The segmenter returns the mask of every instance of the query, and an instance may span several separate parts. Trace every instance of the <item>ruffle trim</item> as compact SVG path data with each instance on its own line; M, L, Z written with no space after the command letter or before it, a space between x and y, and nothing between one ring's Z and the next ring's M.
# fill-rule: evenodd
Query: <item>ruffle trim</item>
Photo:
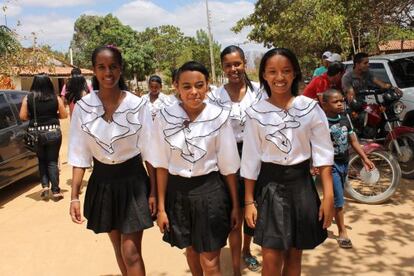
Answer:
M181 151L181 157L188 162L195 163L206 155L207 151L206 142L204 138L212 135L218 131L225 123L229 117L230 111L220 107L207 103L206 107L195 121L191 122L179 103L176 103L169 107L162 109L160 113L166 124L163 131L165 139L172 149L177 149Z
M298 119L307 115L317 106L317 102L309 98L302 96L298 96L295 100L293 105L290 109L286 110L281 109L267 102L260 103L253 106L246 110L246 114L252 119L257 121L261 125L266 127L265 129L266 133L265 138L276 146L281 151L287 154L292 150L292 144L285 133L287 129L299 128L301 125Z
M241 125L244 125L246 118L246 113L241 111L241 114L235 114L235 113L232 107L233 103L230 98L227 91L225 89L223 85L217 89L207 94L207 96L211 103L215 104L226 109L230 109L230 118L232 119L239 120ZM266 98L264 93L257 85L253 84L256 89L254 92L249 87L245 96L245 97L254 98L251 102L248 107L256 104L260 101ZM225 95L224 97L220 97L219 95Z
M95 92L91 92L88 96L84 97L76 103L79 105L81 112L81 129L93 138L100 147L110 154L114 153L113 145L115 141L134 135L139 132L142 127L138 114L141 109L147 102L141 98L136 97L139 101L131 101L133 95L128 92L126 96L121 104L113 115L111 123L106 122L102 117L105 112L102 104Z

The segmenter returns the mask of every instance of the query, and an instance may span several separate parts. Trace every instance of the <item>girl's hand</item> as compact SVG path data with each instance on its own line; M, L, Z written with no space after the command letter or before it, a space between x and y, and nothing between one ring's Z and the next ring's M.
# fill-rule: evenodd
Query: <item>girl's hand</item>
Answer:
M251 228L255 228L256 224L257 216L257 210L255 204L250 204L245 206L245 218L247 225Z
M82 217L80 209L80 202L78 201L72 201L70 204L70 215L73 222L78 224L82 224L84 221L84 219Z
M319 175L319 168L315 167L312 166L310 170L311 175L314 176Z
M370 160L367 157L364 161L363 159L365 170L368 171L372 171L375 167L374 163Z
M333 197L328 197L330 198L323 198L319 211L319 220L320 222L323 218L323 229L326 229L331 225L333 217L334 211Z
M167 215L165 211L159 211L157 215L157 224L160 229L160 232L163 233L165 232L165 230L169 231L169 221Z
M240 226L241 222L240 216L241 218L241 212L240 208L236 207L237 208L232 208L231 215L231 228L232 230Z
M149 208L150 210L151 216L155 216L157 212L157 205L156 196L154 195L150 195L148 199Z

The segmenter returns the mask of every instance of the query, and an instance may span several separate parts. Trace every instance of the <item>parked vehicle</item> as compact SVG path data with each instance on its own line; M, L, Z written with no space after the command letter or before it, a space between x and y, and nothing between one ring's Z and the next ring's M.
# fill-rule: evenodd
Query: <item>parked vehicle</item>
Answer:
M361 140L372 140L383 145L388 150L396 156L401 168L402 176L406 178L414 178L414 127L402 126L398 117L403 111L405 106L400 100L402 95L391 89L386 90L373 89L358 92L366 97L373 96L376 103L351 103L350 107L353 112L352 120L354 129Z
M369 64L370 72L377 78L392 85L392 86L397 87L403 92L403 96L401 100L405 107L402 113L398 115L403 125L406 126L414 127L414 52L406 52L404 53L400 53L383 55L373 56L369 57ZM352 70L352 61L347 61L343 63L346 65L346 70ZM369 98L374 101L373 97Z
M26 176L37 173L38 169L38 162L35 154L26 148L24 141L26 130L28 126L28 122L22 122L19 118L19 112L22 101L27 92L19 91L4 91L0 90L0 189L15 182Z

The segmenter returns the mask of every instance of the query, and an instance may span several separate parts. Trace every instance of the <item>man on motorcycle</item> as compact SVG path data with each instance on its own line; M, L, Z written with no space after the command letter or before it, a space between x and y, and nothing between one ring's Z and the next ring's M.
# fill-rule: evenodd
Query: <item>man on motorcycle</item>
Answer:
M348 103L352 102L354 98L360 103L365 101L364 95L360 95L359 91L368 89L373 86L377 86L382 89L389 89L393 87L390 83L386 83L379 79L373 76L373 75L369 70L369 61L368 54L364 53L359 53L354 56L353 61L353 69L345 73L342 78L342 89L345 94L347 98Z

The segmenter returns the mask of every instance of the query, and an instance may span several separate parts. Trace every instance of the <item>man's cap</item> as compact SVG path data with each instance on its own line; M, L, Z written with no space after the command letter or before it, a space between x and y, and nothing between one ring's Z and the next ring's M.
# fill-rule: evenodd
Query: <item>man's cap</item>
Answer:
M332 54L330 51L325 51L322 56L322 59L326 59L330 57Z
M341 56L337 53L332 53L331 56L329 56L326 60L330 62L342 62L342 60Z

